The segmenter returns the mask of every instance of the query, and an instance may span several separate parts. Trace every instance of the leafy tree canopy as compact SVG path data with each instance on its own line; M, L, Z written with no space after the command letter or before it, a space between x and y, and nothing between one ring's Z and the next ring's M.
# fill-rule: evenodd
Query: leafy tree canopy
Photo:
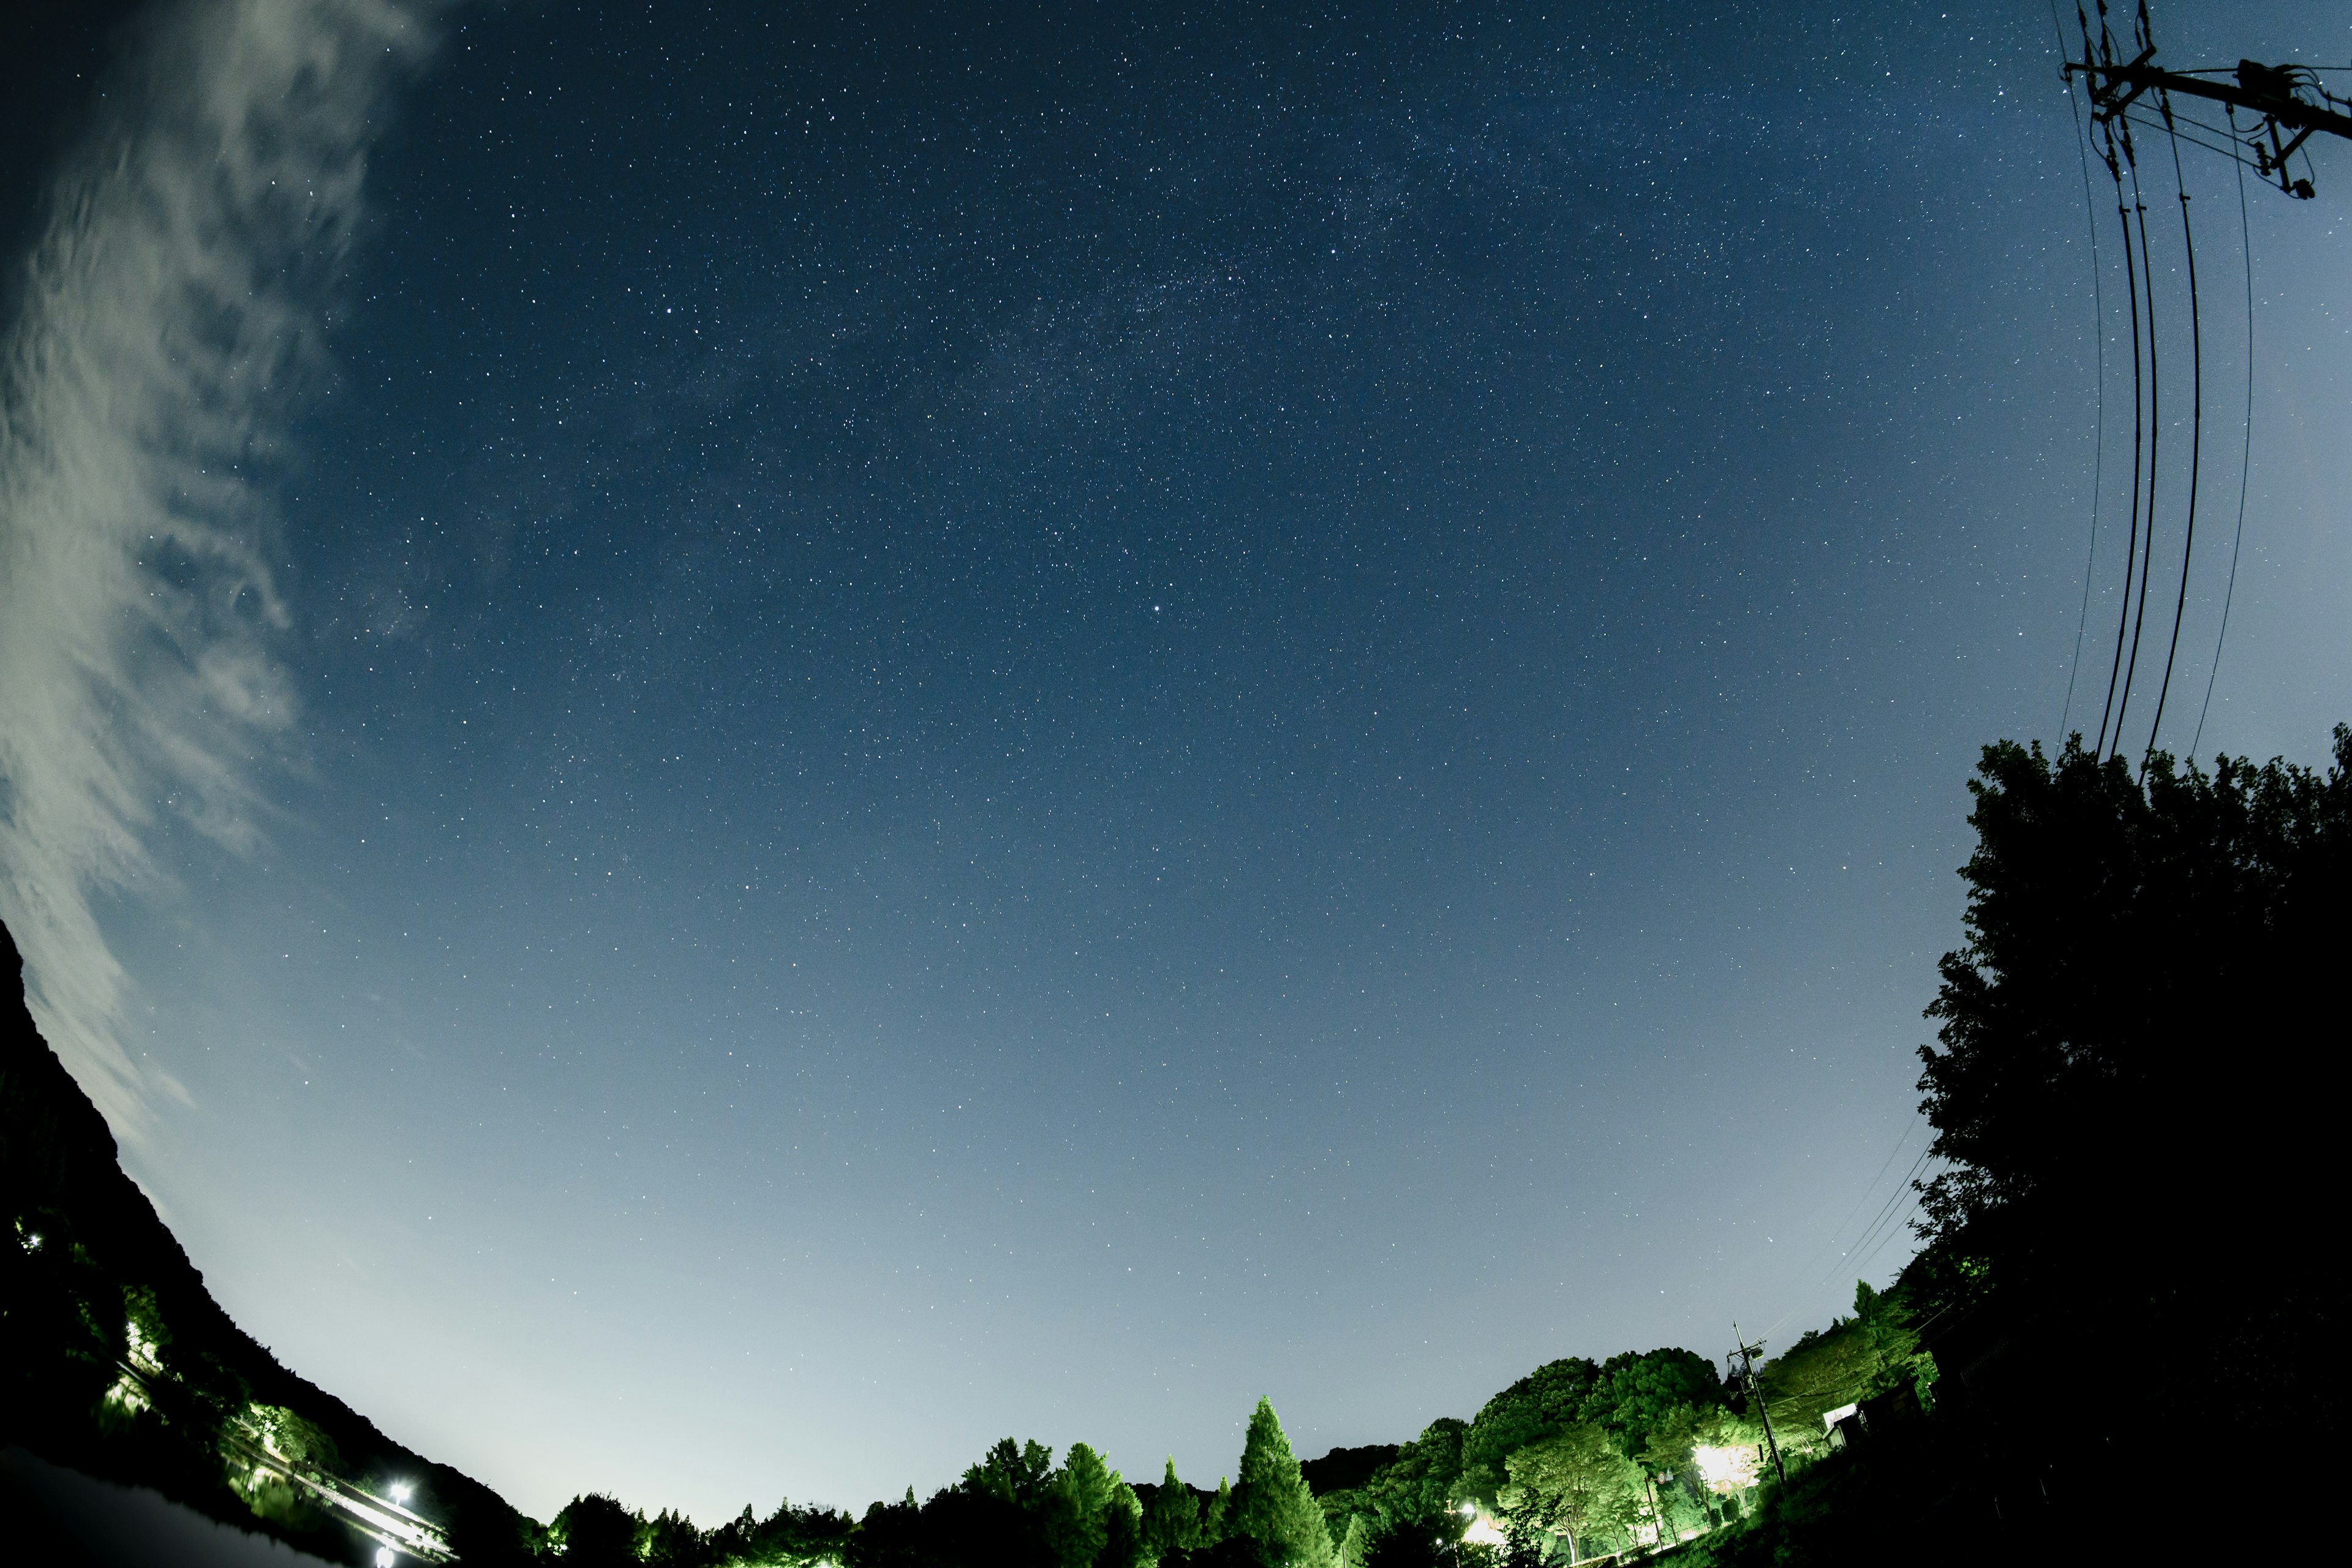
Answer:
M2097 1211L2122 1252L2145 1239L2120 1233L2137 1219L2166 1231L2195 1207L2229 1225L2242 1216L2212 1202L2225 1191L2293 1190L2282 1168L2322 1131L2310 1093L2338 1074L2310 1028L2329 1015L2352 919L2352 731L2338 725L2328 772L2220 757L2210 774L2155 753L2142 783L2121 759L2096 760L2074 737L2056 759L2009 742L1986 748L1971 787L1978 847L1961 874L1969 888L1964 945L1941 960L1942 986L1928 1016L1940 1021L1937 1046L1922 1049L1925 1110L1937 1133L1933 1152L1952 1163L1923 1190L1934 1232L1949 1239L2004 1206L2029 1210L1983 1233L1996 1249L2046 1251L2022 1236ZM2239 1045L2260 1045L2263 1070L2252 1071ZM2186 1146L2201 1150L2194 1163L2173 1157Z
M603 1494L586 1494L577 1497L558 1514L550 1530L551 1542L560 1551L568 1568L612 1568L635 1563L639 1519L615 1499Z
M1359 1489L1360 1507L1371 1515L1378 1531L1384 1533L1405 1524L1423 1525L1451 1512L1463 1470L1462 1455L1469 1425L1454 1417L1443 1417L1430 1425L1415 1440L1402 1447L1396 1458Z
M1588 1555L1596 1537L1627 1531L1639 1512L1645 1491L1639 1469L1622 1453L1615 1438L1597 1424L1580 1423L1512 1456L1507 1462L1508 1480L1501 1499L1504 1509L1522 1529L1565 1531L1577 1556Z
M1022 1444L1008 1436L996 1442L980 1462L965 1470L961 1484L966 1490L992 1495L1024 1507L1033 1506L1037 1500L1052 1470L1052 1449L1033 1440Z
M1687 1426L1699 1412L1722 1403L1722 1383L1712 1363L1684 1348L1664 1348L1647 1352L1621 1352L1601 1364L1581 1405L1580 1419L1608 1431L1626 1458L1637 1457L1652 1445L1654 1435L1665 1435Z
M1474 1419L1463 1441L1461 1492L1491 1504L1506 1482L1505 1463L1511 1453L1559 1432L1579 1418L1600 1369L1586 1358L1567 1358L1548 1363L1489 1399Z

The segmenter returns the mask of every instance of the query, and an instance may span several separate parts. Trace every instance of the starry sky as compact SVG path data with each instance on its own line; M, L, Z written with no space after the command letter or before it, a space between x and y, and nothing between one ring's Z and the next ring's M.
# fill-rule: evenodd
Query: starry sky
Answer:
M61 20L6 68L18 103L0 180L12 324L0 457L0 864L40 1016L222 1302L287 1363L541 1517L587 1489L695 1514L929 1491L1008 1432L1213 1485L1261 1393L1303 1451L1408 1436L1555 1356L1794 1336L1901 1265L1923 1008L1959 929L1968 773L1982 742L2095 726L2113 637L2129 396L2113 195L2079 145L2040 0L1968 6L845 7L207 0ZM2252 186L2253 458L2226 646L2199 748L2319 759L2350 679L2344 224L2352 160L2321 148L2315 203ZM2229 164L2190 148L2207 416L2199 533L2164 745L2193 739L2221 622L2248 397L2245 255ZM2342 15L2318 5L2159 9L2167 63L2352 59ZM2160 340L2168 387L2186 384L2185 281L2168 153L2149 153ZM2166 502L2156 594L2179 584L2181 513Z

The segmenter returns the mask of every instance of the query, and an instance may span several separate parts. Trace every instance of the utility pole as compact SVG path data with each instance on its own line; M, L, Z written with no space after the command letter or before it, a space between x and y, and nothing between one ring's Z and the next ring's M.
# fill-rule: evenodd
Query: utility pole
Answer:
M1742 1385L1761 1423L1776 1474L1785 1486L1785 1469L1770 1425L1765 1400L1753 1372L1752 1356L1764 1348L1760 1341L1751 1345L1744 1339L1735 1321L1734 1325L1737 1348L1727 1359L1736 1356L1738 1361Z
M2102 3L2095 51L2087 20L2084 26L2084 59L2066 61L2062 73L2070 80L2078 74L2084 79L2094 121L2107 127L2126 119L2137 100L2152 92L2167 126L2173 122L2168 95L2203 99L2249 112L2262 123L2244 143L2263 177L2275 178L2281 191L2299 200L2315 195L2310 179L2290 177L2286 160L2320 131L2352 141L2352 102L2327 91L2310 68L2240 59L2232 81L2220 73L2198 74L2172 71L2152 64L2158 48L2147 37L2145 5L2140 14L2139 52L2127 60L2117 52L2106 27L2106 6Z

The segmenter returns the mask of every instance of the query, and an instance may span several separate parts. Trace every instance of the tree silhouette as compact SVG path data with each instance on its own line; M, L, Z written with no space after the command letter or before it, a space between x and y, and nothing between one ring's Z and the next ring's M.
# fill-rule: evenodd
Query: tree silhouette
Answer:
M567 1568L611 1568L637 1563L636 1550L639 1519L614 1499L603 1494L588 1494L577 1497L560 1512L552 1524Z

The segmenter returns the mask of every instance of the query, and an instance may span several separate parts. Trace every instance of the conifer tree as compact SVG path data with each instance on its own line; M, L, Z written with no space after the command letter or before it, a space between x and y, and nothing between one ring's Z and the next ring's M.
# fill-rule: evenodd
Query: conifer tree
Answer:
M1046 1534L1059 1568L1094 1568L1107 1539L1107 1514L1118 1491L1126 1490L1130 1500L1133 1495L1089 1445L1079 1443L1072 1445L1060 1469L1052 1476L1044 1491Z
M1144 1537L1153 1555L1163 1556L1175 1551L1189 1551L1202 1544L1202 1526L1199 1505L1190 1488L1179 1479L1171 1456L1168 1460L1163 1479L1157 1489L1145 1521Z
M1232 1489L1227 1479L1221 1476L1217 1492L1209 1503L1202 1521L1199 1542L1202 1547L1214 1546L1225 1540L1232 1531L1234 1514L1234 1501Z
M1327 1525L1269 1400L1262 1397L1250 1421L1226 1532L1253 1540L1266 1568L1337 1568Z
M1160 1554L1145 1540L1142 1505L1134 1489L1112 1471L1112 1490L1104 1512L1104 1539L1093 1568L1153 1568Z
M1363 1513L1354 1513L1349 1516L1345 1536L1335 1551L1339 1568L1364 1568L1365 1559L1370 1545L1370 1531Z

